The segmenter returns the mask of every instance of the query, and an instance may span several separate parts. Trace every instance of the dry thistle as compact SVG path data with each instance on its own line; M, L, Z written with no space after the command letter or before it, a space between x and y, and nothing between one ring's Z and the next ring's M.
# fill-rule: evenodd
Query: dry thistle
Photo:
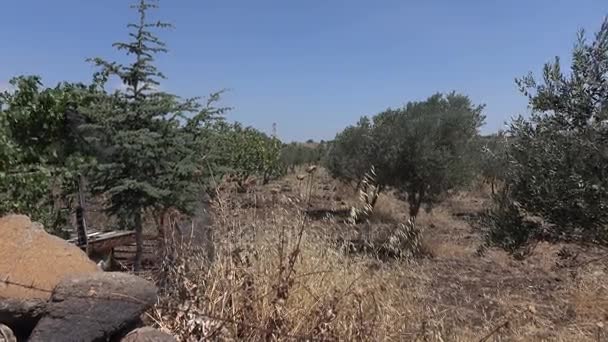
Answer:
M317 166L316 165L312 165L310 166L306 169L306 172L309 174L311 174L317 170Z

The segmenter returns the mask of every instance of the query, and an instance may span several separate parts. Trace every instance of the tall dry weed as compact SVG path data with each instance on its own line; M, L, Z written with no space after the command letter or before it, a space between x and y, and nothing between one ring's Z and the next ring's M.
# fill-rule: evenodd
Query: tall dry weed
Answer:
M274 341L285 340L354 340L359 341L400 340L419 329L419 325L416 288L402 285L403 280L410 278L423 283L426 277L419 274L409 274L404 264L383 265L368 258L348 256L333 248L331 243L308 229L310 223L306 216L289 208L273 207L268 215L251 215L251 211L230 208L228 197L221 195L215 199L215 260L210 262L203 251L194 246L175 244L167 248L164 267L161 300L151 315L161 329L172 333L181 341L220 340Z

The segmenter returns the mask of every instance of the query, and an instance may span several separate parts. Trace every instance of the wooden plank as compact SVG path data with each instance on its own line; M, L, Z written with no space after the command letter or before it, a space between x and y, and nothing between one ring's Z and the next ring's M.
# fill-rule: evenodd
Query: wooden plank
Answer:
M89 240L88 244L90 249L94 252L108 251L115 247L130 244L135 242L135 233L131 231L118 231L114 232L109 232L100 234L96 236Z

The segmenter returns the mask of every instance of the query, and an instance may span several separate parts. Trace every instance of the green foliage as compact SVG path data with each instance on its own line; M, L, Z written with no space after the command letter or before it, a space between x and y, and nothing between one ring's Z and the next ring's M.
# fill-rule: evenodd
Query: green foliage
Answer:
M480 137L479 140L479 149L472 150L474 160L478 163L478 171L485 182L491 185L492 194L495 194L496 183L504 180L506 170L508 166L506 155L506 151L508 146L507 139L503 131L498 133ZM476 153L477 158L474 157Z
M74 103L85 102L88 96L88 89L80 84L62 83L53 88L44 88L40 78L36 76L20 76L10 81L15 91L0 93L0 215L7 213L17 213L26 214L40 222L51 232L62 235L68 217L70 196L74 191L74 179L84 162L80 149L79 135L74 131L74 118L67 115Z
M378 145L373 141L372 134L372 124L368 117L364 117L359 120L355 126L349 126L341 132L337 134L335 139L331 143L328 148L327 155L324 161L326 167L332 176L345 181L359 184L366 172L368 172L373 163L374 153L373 148Z
M132 57L131 64L125 65L97 58L90 60L99 68L94 77L96 86L102 90L109 77L116 77L126 86L126 90L118 90L111 94L101 91L91 104L80 109L94 122L86 127L97 133L88 140L91 144L99 147L99 165L90 173L92 189L95 193L103 193L109 196L108 213L118 217L127 217L132 225L136 232L138 245L138 255L141 255L142 216L145 210L173 207L186 212L192 211L194 203L199 200L207 180L207 168L204 162L206 152L203 148L210 146L205 136L206 128L217 115L224 111L211 106L218 97L218 93L212 96L207 106L201 108L196 99L181 100L178 96L158 90L159 81L165 77L153 64L155 54L167 51L164 43L150 30L154 28L167 28L169 24L147 21L147 12L157 5L145 0L141 0L134 7L139 14L139 22L129 25L131 41L115 43L114 47Z
M433 204L440 200L449 190L466 184L472 179L473 173L469 152L478 135L478 129L484 123L483 106L474 106L468 97L454 93L445 96L440 94L433 95L423 102L410 102L404 108L397 110L388 110L374 118L374 131L373 140L380 144L374 154L379 183L394 187L406 198L410 206L410 215L415 217L424 203L429 211Z
M562 73L559 59L545 65L542 83L538 84L531 74L517 81L523 93L528 96L534 113L529 119L519 118L512 122L509 133L509 147L507 153L509 168L504 180L511 199L515 201L529 214L543 217L551 225L546 234L559 239L606 243L608 239L608 192L608 120L608 87L605 82L608 75L608 18L591 43L587 43L582 32L574 48L570 75Z
M216 138L216 155L220 156L220 164L226 168L226 172L231 174L237 177L237 181L242 188L245 181L251 176L260 176L263 180L264 184L274 178L278 177L281 173L280 155L281 143L278 139L269 136L251 127L244 127L239 123L230 124L225 122L218 122L214 127Z
M494 205L489 211L484 223L485 226L489 228L486 233L486 240L491 245L497 246L513 254L520 251L522 247L528 240L539 232L539 227L531 222L526 221L521 209L509 196L508 192L503 190L494 195Z
M410 102L405 107L397 109L389 109L373 117L373 122L363 117L356 126L349 127L336 136L328 155L328 167L333 175L348 180L359 180L374 165L377 175L377 182L380 188L388 186L393 188L407 200L410 206L410 216L415 217L423 203L428 210L451 189L465 184L472 179L474 169L471 164L469 151L476 141L479 127L483 124L482 106L474 106L466 96L453 93L446 95L436 94L421 102Z
M302 165L319 164L326 153L326 143L324 142L319 143L314 146L310 146L315 142L308 142L304 144L293 142L292 143L286 144L281 148L280 158L282 165L291 172L295 172L295 168Z

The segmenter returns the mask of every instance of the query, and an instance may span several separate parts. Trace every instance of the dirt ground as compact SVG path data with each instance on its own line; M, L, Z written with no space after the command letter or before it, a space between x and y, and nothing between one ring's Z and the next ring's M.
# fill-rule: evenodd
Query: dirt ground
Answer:
M400 331L404 339L437 340L464 340L512 341L608 341L608 260L606 250L563 244L538 244L531 256L519 261L500 250L490 248L480 256L477 252L483 239L475 221L489 205L490 197L487 191L481 188L455 194L428 213L421 213L417 221L418 226L423 230L424 242L433 256L413 261L380 261L369 255L367 262L369 276L391 273L389 286L400 286L400 293L406 293L408 303L403 312L404 327ZM264 186L254 185L245 194L227 189L230 214L239 222L270 221L273 211L282 210L286 216L296 216L298 212L308 212L307 234L328 240L347 235L358 228L340 221L351 205L357 203L357 196L352 188L331 179L322 169L312 176L308 175L301 181L294 174ZM368 226L378 226L406 221L407 205L391 194L382 194ZM432 339L421 335L433 333L448 337Z

